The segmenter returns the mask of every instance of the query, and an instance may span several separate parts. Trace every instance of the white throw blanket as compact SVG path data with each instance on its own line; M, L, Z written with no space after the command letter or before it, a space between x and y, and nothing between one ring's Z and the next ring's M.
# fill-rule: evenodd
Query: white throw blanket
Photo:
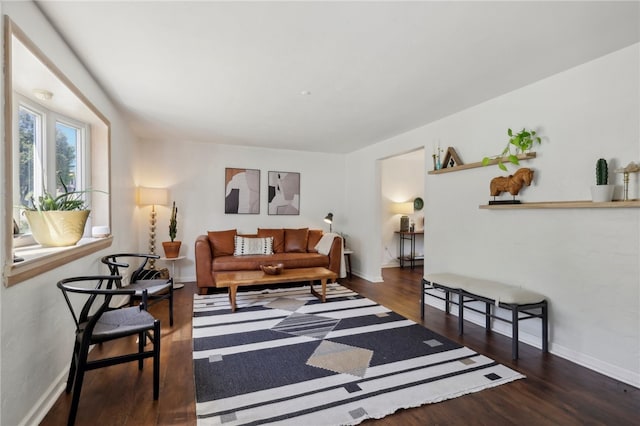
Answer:
M319 253L324 255L328 255L331 249L332 243L333 245L334 238L339 237L341 238L339 234L333 233L325 233L315 247L315 248ZM340 246L340 271L339 278L346 278L346 268L344 260L343 245L342 243Z

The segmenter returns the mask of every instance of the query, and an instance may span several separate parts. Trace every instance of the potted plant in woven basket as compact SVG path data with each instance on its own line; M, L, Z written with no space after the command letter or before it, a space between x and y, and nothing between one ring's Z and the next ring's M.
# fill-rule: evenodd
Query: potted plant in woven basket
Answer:
M181 245L181 241L175 241L177 233L177 208L174 201L172 205L172 211L169 226L169 234L171 241L162 243L166 258L174 258L178 257Z
M82 194L90 191L69 191L61 176L57 175L64 191L55 197L47 191L36 199L32 196L29 204L23 206L25 216L29 224L32 235L36 242L45 247L59 247L75 245L83 236L86 223L90 211L87 207L86 201L82 198Z

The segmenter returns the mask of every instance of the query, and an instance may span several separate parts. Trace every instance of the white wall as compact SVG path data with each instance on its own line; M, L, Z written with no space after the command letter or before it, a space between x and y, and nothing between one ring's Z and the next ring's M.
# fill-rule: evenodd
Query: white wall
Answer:
M195 281L194 241L196 237L210 230L221 230L237 228L240 233L255 233L258 228L282 227L293 228L308 227L328 231L329 227L322 219L331 211L334 215L333 232L342 232L349 227L348 216L343 209L345 202L344 155L244 147L206 143L145 141L140 143L140 154L135 165L136 183L142 186L161 187L169 188L170 200L175 200L179 210L177 239L182 240L181 255L188 257L176 265L176 274L181 281ZM257 169L261 170L260 189L260 214L224 214L224 177L226 167ZM268 215L267 202L268 171L300 172L300 215L288 215L284 216ZM158 217L156 244L158 254L163 255L161 241L168 241L168 230L170 206L157 207ZM139 236L140 249L144 251L148 245L148 225L149 207L140 207L137 213L142 224Z
M425 249L425 272L449 271L513 283L545 294L550 302L550 348L552 352L632 384L640 386L640 290L640 209L513 210L501 211L478 210L478 206L489 201L489 179L502 174L496 166L425 177L426 228ZM600 157L608 158L610 170L640 159L639 45L634 45L420 128L348 155L348 210L350 215L362 215L380 203L377 187L363 192L379 175L377 160L418 145L430 152L433 143L440 139L442 146L454 146L464 162L478 161L484 156L500 153L507 140L506 128L535 128L544 138L536 159L523 165L536 169L535 183L521 193L522 201L589 200L589 188L594 182L595 160ZM380 237L373 219L358 223L350 230L352 244L360 248L379 245ZM378 277L380 254L372 250L359 262L365 276ZM540 324L525 323L524 332L538 339ZM630 190L633 198L639 198L638 175L633 175ZM609 178L619 185L617 196L621 193L622 176L612 173Z
M2 13L8 14L27 35L44 53L88 98L111 122L112 140L111 161L112 232L114 236L114 242L111 248L72 262L9 288L0 287L0 350L1 356L0 375L1 379L0 392L1 410L0 425L37 424L58 396L66 379L73 343L73 321L61 293L55 285L59 279L70 276L106 272L99 263L99 257L112 251L128 251L137 249L137 240L126 237L138 234L137 225L133 219L134 207L134 188L132 175L134 156L131 150L136 141L115 108L72 53L31 2L2 2ZM7 254L3 253L0 263L4 265ZM7 202L3 192L2 203ZM4 135L4 130L0 128L0 134ZM0 234L0 238L6 238L5 234Z
M381 263L383 267L399 267L399 237L395 232L399 230L401 215L391 212L392 203L405 202L413 202L416 197L424 198L424 181L423 177L425 168L424 153L422 149L411 154L394 157L381 161L381 192L382 242L381 248L382 252ZM410 222L415 222L416 230L422 230L424 221L424 211L420 210L408 215ZM422 236L416 236L416 255L423 255L423 240ZM405 244L405 255L411 249L408 240Z

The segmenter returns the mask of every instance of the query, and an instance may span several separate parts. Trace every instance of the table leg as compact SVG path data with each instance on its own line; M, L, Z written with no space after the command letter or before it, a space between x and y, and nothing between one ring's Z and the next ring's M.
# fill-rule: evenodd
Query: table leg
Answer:
M320 282L321 282L322 290L322 294L319 294L315 289L313 285L315 283L312 281L310 281L310 290L312 294L323 302L323 303L326 302L326 286L328 279L321 279Z
M184 287L184 284L180 283L177 283L175 280L175 263L176 261L175 260L170 262L172 267L171 276L174 280L173 289L180 289Z
M232 285L230 286L229 287L229 299L231 307L232 312L235 312L237 307L236 302L237 286Z

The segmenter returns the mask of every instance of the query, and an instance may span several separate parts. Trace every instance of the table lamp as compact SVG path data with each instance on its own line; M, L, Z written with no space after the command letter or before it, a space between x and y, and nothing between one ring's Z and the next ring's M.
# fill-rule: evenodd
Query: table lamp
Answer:
M325 216L324 221L330 225L330 231L329 229L330 234L332 231L333 213L330 212Z

